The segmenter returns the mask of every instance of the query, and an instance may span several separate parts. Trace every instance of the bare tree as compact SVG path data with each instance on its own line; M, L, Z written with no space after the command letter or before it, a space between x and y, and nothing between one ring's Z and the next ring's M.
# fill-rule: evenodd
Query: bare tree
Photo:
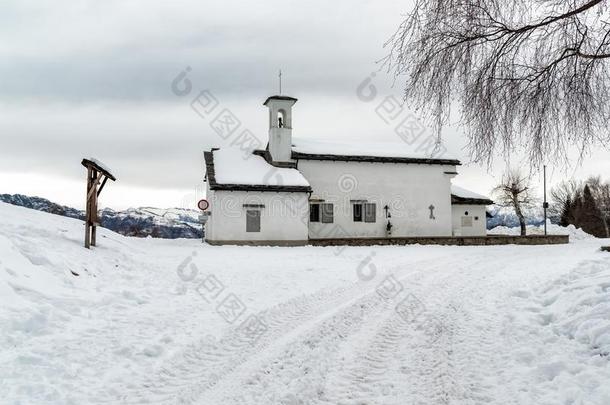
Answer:
M551 193L553 204L552 212L560 217L560 225L566 226L571 224L586 231L586 232L599 237L610 237L610 183L604 182L599 177L591 177L584 182L570 181L562 182L552 189Z
M551 199L550 212L552 216L562 218L567 216L573 202L584 186L581 181L572 180L561 182L551 189ZM562 227L568 225L562 223Z
M577 146L582 155L593 145L610 139L607 123L610 116L610 22L609 0L415 0L415 7L388 43L391 50L385 62L399 75L406 75L405 100L419 110L433 118L439 136L449 117L451 104L458 103L473 160L489 162L498 150L508 156L518 145L524 147L533 165L538 166L546 155L566 163L568 146Z
M496 197L496 201L503 205L510 206L514 208L516 216L518 217L522 236L526 236L526 226L525 217L523 213L523 209L530 206L535 202L534 191L531 185L530 179L517 170L510 170L504 175L500 184L494 188L493 192Z

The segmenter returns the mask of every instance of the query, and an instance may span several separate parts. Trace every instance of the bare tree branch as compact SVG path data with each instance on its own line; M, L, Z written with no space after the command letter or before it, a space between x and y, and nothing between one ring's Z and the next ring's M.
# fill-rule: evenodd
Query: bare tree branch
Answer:
M593 145L610 140L607 122L610 117L610 24L606 21L608 0L416 0L415 7L388 43L391 51L385 60L398 76L406 76L405 100L433 120L439 135L449 119L452 106L459 105L462 122L467 132L471 156L476 161L490 162L495 153L501 152L506 156L519 147L528 151L531 164L535 166L550 158L566 162L568 148L576 145L583 155Z

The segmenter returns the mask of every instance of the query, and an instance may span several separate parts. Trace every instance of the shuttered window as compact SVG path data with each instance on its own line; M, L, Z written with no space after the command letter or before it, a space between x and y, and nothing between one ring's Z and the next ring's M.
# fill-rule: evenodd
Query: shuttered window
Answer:
M363 218L363 214L362 209L363 207L361 203L356 203L352 205L353 209L353 221L356 222L362 222Z
M364 221L369 223L373 223L376 222L376 204L374 203L365 203L364 206Z
M353 212L353 222L365 222L372 223L376 222L376 203L357 202L352 204Z
M333 223L333 221L334 207L332 203L324 203L320 205L321 222L324 223Z
M261 214L260 210L247 210L246 213L246 232L260 232L260 214Z
M314 204L310 204L310 222L320 222L320 205L321 204L318 203Z
M462 227L472 227L473 225L473 221L472 217L468 216L462 216L461 219L461 223Z

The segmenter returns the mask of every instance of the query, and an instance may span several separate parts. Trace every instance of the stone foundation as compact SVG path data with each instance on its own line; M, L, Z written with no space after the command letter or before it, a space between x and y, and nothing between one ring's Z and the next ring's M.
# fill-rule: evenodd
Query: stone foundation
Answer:
M330 239L310 239L309 243L314 246L338 246L342 245L355 246L382 245L410 245L414 244L431 245L451 245L462 246L485 245L541 245L564 244L569 243L569 235L530 235L524 236L502 235L489 235L487 236L440 237L416 237L394 238L352 238Z
M309 244L309 241L305 240L301 241L295 240L248 240L207 240L206 238L205 242L209 244L218 246L223 245L250 246L305 246Z

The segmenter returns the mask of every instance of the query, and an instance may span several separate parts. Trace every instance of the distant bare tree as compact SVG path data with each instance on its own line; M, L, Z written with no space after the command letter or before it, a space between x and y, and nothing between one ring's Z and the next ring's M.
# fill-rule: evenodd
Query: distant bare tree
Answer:
M583 154L593 145L610 139L607 123L610 115L610 13L607 0L415 0L415 7L388 43L391 50L386 60L397 75L406 75L405 100L423 113L433 117L438 134L449 117L451 103L459 103L462 121L468 134L470 152L474 160L489 162L496 151L508 155L517 145L525 147L533 166L539 165L545 156L566 162L568 146L577 146Z
M551 189L551 197L550 212L552 216L562 218L569 210L573 201L584 186L581 182L573 180L563 181ZM562 226L566 226L568 224L562 224Z
M493 192L496 197L496 201L503 205L510 206L514 208L516 216L518 217L522 236L526 236L526 224L525 217L523 213L523 208L529 207L535 202L534 191L531 185L530 179L517 170L509 170L504 176L500 184L494 188Z
M552 212L560 217L560 225L567 226L571 224L582 229L586 232L599 237L610 237L610 183L604 182L599 177L591 177L584 182L570 181L562 182L552 189L551 194L553 203L552 208Z

